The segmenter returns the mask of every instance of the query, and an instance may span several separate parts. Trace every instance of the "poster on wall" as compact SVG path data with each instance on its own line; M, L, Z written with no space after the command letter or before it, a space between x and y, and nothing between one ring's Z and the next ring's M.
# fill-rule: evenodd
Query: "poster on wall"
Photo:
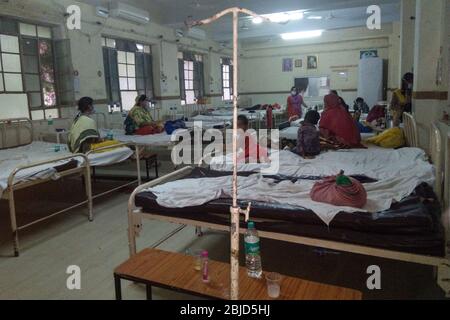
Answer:
M298 68L302 68L302 60L300 59L296 59L295 62L295 67Z
M293 59L291 58L284 58L282 64L282 71L285 72L292 72L293 70Z
M377 58L378 56L378 51L376 50L364 50L360 51L360 59L371 58Z
M317 69L318 67L318 57L316 56L308 56L307 59L307 68L310 69Z

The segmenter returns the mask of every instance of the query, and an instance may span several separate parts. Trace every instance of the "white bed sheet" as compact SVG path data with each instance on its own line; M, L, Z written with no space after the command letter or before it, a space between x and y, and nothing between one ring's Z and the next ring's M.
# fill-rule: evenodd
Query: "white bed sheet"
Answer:
M124 143L134 143L142 146L153 147L169 147L172 143L171 136L164 132L159 134L141 136L135 135L126 135L124 130L120 129L111 129L113 130L105 129L100 129L100 134L103 138L107 136L111 130L113 134L113 139L117 140ZM181 132L180 130L177 132Z
M186 127L190 129L201 126L203 130L212 129L215 127L226 126L228 127L232 125L230 124L232 123L224 121L220 122L198 121L187 121L189 122L185 122Z
M63 147L63 150L56 152L54 151L57 144L38 141L35 141L28 145L10 149L0 150L0 198L7 185L9 176L16 167L43 161L55 159L53 162L36 167L29 168L19 172L16 176L14 183L32 180L51 178L57 180L59 177L54 167L68 162L71 160L56 160L65 156L70 156L71 154L66 145L58 145ZM105 166L122 162L129 158L133 154L132 150L126 147L122 147L105 152L92 154L88 157L91 166ZM83 163L83 158L77 157L73 157L81 164Z
M289 151L273 151L270 157L273 163L279 155L279 169L276 173L283 175L298 177L303 176L328 176L337 174L340 170L344 170L346 175L366 175L379 181L364 185L368 194L368 202L362 211L376 212L389 209L394 201L400 201L411 194L418 185L424 182L433 185L435 180L434 167L430 164L424 151L416 148L403 148L398 150L386 149L357 149L327 152L320 155L314 159L304 159ZM296 185L292 185L286 189L284 185L267 187L272 182L261 180L256 185L253 180L253 186L245 187L246 179L242 177L238 178L244 183L243 192L238 193L241 199L257 200L295 204L312 210L328 225L339 211L357 212L362 210L356 208L338 207L312 201L309 196L309 192L315 182L302 180ZM232 160L230 156L212 159L211 169L222 171L232 171ZM262 168L267 168L270 164L238 164L238 171L260 172ZM213 188L201 180L201 189L208 190ZM209 198L202 194L199 198ZM228 184L223 186L228 189ZM195 193L196 199L199 194Z

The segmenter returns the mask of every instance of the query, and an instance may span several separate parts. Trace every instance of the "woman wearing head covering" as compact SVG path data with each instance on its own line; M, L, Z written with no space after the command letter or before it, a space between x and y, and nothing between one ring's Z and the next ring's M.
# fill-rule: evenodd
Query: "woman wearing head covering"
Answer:
M78 104L78 108L79 112L73 122L69 132L68 140L68 144L69 148L72 153L77 153L81 152L84 153L90 151L91 144L96 143L100 141L100 137L95 120L89 116L94 113L93 99L89 97L84 97L79 100Z
M292 87L291 90L291 95L288 97L287 102L287 109L288 113L289 121L294 121L301 118L302 116L302 105L306 108L308 108L304 101L303 96L301 95L296 87Z
M127 118L125 121L126 133L132 135L148 135L150 134L161 133L164 129L156 123L153 119L149 107L149 100L146 95L141 95L136 98L136 102L135 106L131 109Z
M402 83L401 88L394 91L392 96L390 109L392 113L393 121L394 126L398 126L402 120L403 112L411 112L412 89L414 77L412 73L406 73L402 79Z
M322 136L327 139L335 141L347 148L359 148L363 147L361 144L361 136L358 128L350 113L348 113L340 103L338 95L330 94L324 97L324 111L321 116L320 125L319 123L321 137Z

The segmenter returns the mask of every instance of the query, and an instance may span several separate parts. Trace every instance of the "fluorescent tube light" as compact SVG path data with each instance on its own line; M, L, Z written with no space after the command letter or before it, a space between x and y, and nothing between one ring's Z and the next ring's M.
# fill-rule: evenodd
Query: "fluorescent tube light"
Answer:
M263 15L261 16L267 18L272 22L277 23L286 23L290 21L294 21L303 19L304 15L303 11L298 10L296 11L291 11L275 13ZM252 19L253 23L255 24L259 24L263 22L263 18L257 17Z
M287 40L293 40L310 38L319 37L322 35L323 31L324 30L314 30L312 31L303 31L299 32L285 33L281 34L282 39Z

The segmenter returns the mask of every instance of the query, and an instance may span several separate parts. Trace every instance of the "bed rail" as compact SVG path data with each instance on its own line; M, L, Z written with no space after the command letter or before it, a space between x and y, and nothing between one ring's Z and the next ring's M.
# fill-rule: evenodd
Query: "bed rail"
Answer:
M405 112L404 114L403 112L404 130L407 147L413 147L418 148L419 146L419 140L418 136L417 125L415 120L412 114L408 113Z
M29 144L33 141L34 135L34 127L32 121L28 118L11 118L5 119L0 120L0 150L3 149L16 147ZM11 129L15 129L16 133L16 144L10 144L12 145L7 144L8 133ZM29 137L24 139L22 134L23 130L28 131Z
M71 155L50 159L16 167L8 178L8 185L5 191L6 191L9 202L10 220L13 238L14 255L17 257L19 254L19 231L29 227L33 225L80 206L87 205L88 209L88 216L90 221L94 220L92 211L93 207L92 202L92 194L90 176L90 168L89 161L86 155L82 154L74 154ZM18 173L27 169L47 164L53 164L57 162L74 159L80 157L83 161L75 168L69 169L58 173L59 177L62 177L77 174L84 175L85 188L86 192L87 200L81 202L70 207L51 214L45 217L31 222L25 225L19 226L17 224L15 202L15 191L29 187L33 185L37 185L51 180L51 178L15 183L15 180Z
M440 131L437 126L433 123L430 128L430 140L429 153L430 159L434 166L435 166L436 174L435 191L440 202L444 207L443 200L443 185L444 169L442 163L443 156L442 155L442 141Z
M167 175L141 185L136 188L132 193L129 198L128 203L128 230L129 250L130 256L136 255L136 237L138 234L141 227L140 219L135 220L135 215L137 212L135 201L135 196L144 190L166 182L173 181L177 179L185 176L189 174L195 168L188 166L173 172Z

